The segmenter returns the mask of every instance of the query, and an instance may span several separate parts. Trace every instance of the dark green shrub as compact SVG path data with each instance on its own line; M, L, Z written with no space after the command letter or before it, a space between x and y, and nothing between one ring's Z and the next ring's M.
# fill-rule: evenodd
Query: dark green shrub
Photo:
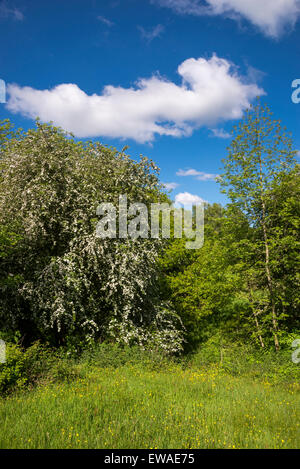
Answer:
M6 394L13 389L21 389L36 381L43 368L46 355L46 351L37 343L33 345L24 351L21 347L16 344L7 343L6 346L6 362L0 364L0 394Z
M75 365L74 360L65 358L61 351L53 351L37 342L26 349L22 349L19 345L10 343L6 344L6 362L0 364L0 395L6 395L13 391L24 389L39 382L45 382L64 381L72 379L78 375Z
M158 352L154 352L142 349L141 347L135 346L122 346L117 344L107 343L100 344L96 344L84 350L80 358L80 362L105 368L108 367L117 368L126 365L138 365L153 369L159 369L168 365L174 360Z

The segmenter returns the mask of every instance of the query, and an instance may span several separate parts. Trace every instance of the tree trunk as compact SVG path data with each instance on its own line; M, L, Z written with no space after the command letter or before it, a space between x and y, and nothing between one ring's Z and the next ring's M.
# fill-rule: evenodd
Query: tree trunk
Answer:
M273 285L270 271L269 262L270 264L269 257L269 247L267 231L266 222L266 208L265 204L263 187L262 170L262 166L261 155L259 155L260 172L261 192L262 216L261 227L262 225L263 232L265 251L265 269L267 281L268 288L270 296L272 315L273 333L275 348L277 352L280 348L278 338L278 324L275 304L273 290Z
M262 201L263 209L263 218L262 225L264 237L265 251L265 268L268 286L271 301L272 317L273 330L274 342L276 351L280 349L278 338L277 332L278 334L278 324L275 304L273 292L273 287L272 280L270 272L269 263L269 247L268 243L267 232L265 222L265 206L264 201Z
M262 168L262 162L261 151L259 145L259 135L258 130L256 134L257 138L256 142L259 149L259 156L260 178L260 184L261 192L260 190L262 209L262 219L261 224L263 231L264 242L265 250L265 269L267 281L268 288L270 296L272 315L273 334L275 347L276 351L280 349L278 338L278 323L274 298L273 284L270 271L269 250L268 236L267 232L266 219L266 209L264 195L263 175Z
M254 305L254 300L253 291L251 286L249 282L248 285L250 292L251 301L252 311L254 318L258 336L260 341L261 347L263 348L265 347L261 333L258 320L257 318L258 314L255 312Z

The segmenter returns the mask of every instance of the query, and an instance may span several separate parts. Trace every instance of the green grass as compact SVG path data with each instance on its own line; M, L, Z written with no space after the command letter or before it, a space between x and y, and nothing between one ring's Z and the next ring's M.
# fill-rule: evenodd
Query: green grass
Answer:
M153 371L142 366L129 364L116 368L78 365L81 376L69 382L48 384L0 399L0 448L108 448L112 449L155 448L164 449L181 448L300 448L300 387L298 383L282 384L273 384L245 376L232 376L218 372L217 368L187 369L175 364Z

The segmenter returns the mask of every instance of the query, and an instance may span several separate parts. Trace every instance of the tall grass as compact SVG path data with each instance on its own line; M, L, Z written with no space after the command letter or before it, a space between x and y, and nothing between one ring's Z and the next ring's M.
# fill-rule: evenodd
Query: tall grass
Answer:
M94 361L77 363L77 378L69 382L56 382L36 387L30 391L14 394L0 401L0 448L109 448L113 449L156 448L300 448L300 382L275 384L261 377L232 376L215 365L200 368L193 363L184 366L171 362L150 364L134 363L134 359L114 367L112 363L101 366L101 359L94 357Z

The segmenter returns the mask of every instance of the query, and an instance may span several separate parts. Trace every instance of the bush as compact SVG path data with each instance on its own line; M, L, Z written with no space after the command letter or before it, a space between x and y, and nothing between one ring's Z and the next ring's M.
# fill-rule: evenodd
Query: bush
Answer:
M62 346L71 338L76 337L77 342L105 339L115 323L120 323L118 330L126 336L119 339L128 340L127 333L133 329L137 335L142 335L153 325L159 312L156 307L160 302L157 287L157 280L159 272L158 258L165 243L163 239L131 238L103 238L95 233L105 218L97 208L103 202L119 207L120 195L126 194L128 207L134 202L143 202L149 209L154 202L167 202L168 199L158 178L158 169L152 161L142 157L138 163L123 153L94 142L77 142L60 129L44 124L37 123L37 128L20 133L7 141L1 150L0 169L0 262L0 329L19 330L27 345L37 339L55 346ZM0 138L4 131L0 121ZM3 128L7 134L7 122Z
M144 350L140 347L136 346L132 347L109 343L95 344L88 346L79 354L79 352L62 348L55 350L46 347L37 342L28 348L23 349L17 344L8 343L6 349L6 362L0 365L0 395L5 396L14 391L23 390L34 385L58 382L68 382L82 376L92 368L96 367L101 368L118 368L126 365L133 366L137 366L142 369L160 370L168 368L175 361L160 353Z
M254 344L250 343L234 342L228 339L221 340L220 336L217 334L204 343L195 354L194 353L188 362L188 366L195 368L217 366L219 370L227 373L233 375L249 376L251 378L259 378L276 383L277 382L291 382L300 380L300 365L292 362L292 354L293 350L291 346L292 341L287 342L285 347L276 353L273 348L265 349L258 348Z
M170 357L160 352L152 350L146 350L138 346L130 346L113 343L92 344L81 351L61 348L56 351L36 343L24 351L19 345L7 343L7 362L0 365L0 395L6 395L14 391L25 389L34 385L58 382L69 382L79 377L83 377L92 371L107 368L115 369L123 367L129 367L133 369L157 371L166 371L179 364L182 369L214 369L219 373L224 373L236 376L243 376L253 379L259 379L276 383L288 383L300 381L300 365L293 363L291 358L292 352L291 343L285 348L276 353L275 351L258 349L252 344L238 343L223 339L217 334L201 346L199 350L192 355L177 357Z
M53 351L37 342L25 350L18 345L10 343L6 343L6 362L0 364L0 395L6 395L13 391L24 389L40 382L45 382L64 381L75 378L78 374L73 360L64 358L61 352Z
M96 344L84 350L80 358L80 363L105 368L118 368L127 365L137 365L141 367L155 369L161 369L168 366L174 362L174 358L167 357L161 353L153 351L145 350L138 346L123 346L119 344L105 343L100 344Z
M6 362L0 365L0 393L5 394L13 389L22 389L27 385L35 381L40 367L43 360L40 345L37 343L24 351L17 345L8 343L6 346Z

